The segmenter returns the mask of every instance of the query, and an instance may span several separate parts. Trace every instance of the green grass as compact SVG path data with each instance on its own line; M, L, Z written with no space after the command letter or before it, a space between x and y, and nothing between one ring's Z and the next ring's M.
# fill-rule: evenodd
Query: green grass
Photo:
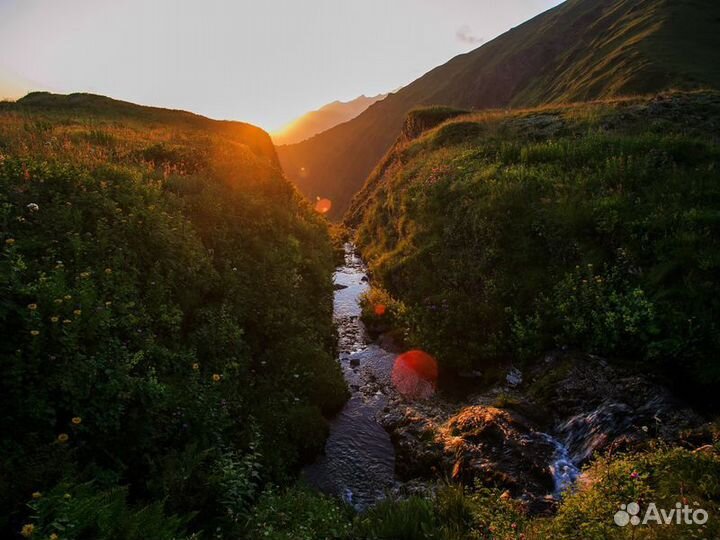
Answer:
M129 530L145 520L149 537L176 537L183 528L209 538L216 529L239 537L246 513L267 482L288 483L302 464L322 448L327 430L323 416L341 408L347 391L334 357L331 273L335 263L327 225L281 175L268 135L250 125L212 121L181 112L148 109L96 96L54 96L43 94L0 106L0 391L5 401L0 427L0 529L4 537L18 533L22 524L35 524L45 537L54 532L64 538L140 538ZM32 492L51 493L91 483L77 491L82 506L26 508Z
M720 65L716 60L720 39L720 4L713 0L568 0L472 51L458 56L430 71L353 119L303 142L278 148L279 157L287 174L312 201L316 195L333 199L332 218L340 219L376 165L408 126L406 116L413 109L435 105L474 110L534 107L550 103L568 103L651 93L673 89L720 88Z
M410 340L434 353L446 368L488 367L510 359L533 358L549 348L567 346L609 356L670 376L674 382L688 385L697 400L714 399L720 378L715 359L720 351L717 325L720 222L718 218L720 149L714 136L714 122L720 115L720 95L710 92L671 94L657 99L643 98L508 112L491 111L454 118L410 141L400 141L358 195L346 221L357 228L357 242L379 284L404 305Z

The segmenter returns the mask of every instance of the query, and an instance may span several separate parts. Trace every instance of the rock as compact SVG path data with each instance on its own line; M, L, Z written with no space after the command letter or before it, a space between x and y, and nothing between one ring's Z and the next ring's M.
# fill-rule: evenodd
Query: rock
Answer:
M506 489L516 495L526 491L539 498L554 490L554 481L550 467L555 449L542 434L534 430L525 419L509 411L487 406L478 405L464 408L439 429L445 455L454 457L453 476L464 483L471 485L476 481Z
M518 368L513 368L506 374L506 381L509 387L513 388L519 386L523 380L522 373Z
M334 285L334 290L340 290L348 288L348 287L349 286L337 283L335 284Z
M565 440L577 465L597 454L611 449L615 451L640 447L653 437L674 442L685 432L703 424L703 420L689 408L676 400L668 390L644 374L629 373L603 359L593 355L558 351L552 354L556 359L549 369L545 362L537 366L531 374L538 377L538 382L530 385L529 391L539 403L552 413L559 437Z
M364 275L363 277L362 275L361 281L364 282L368 282L369 280L368 276Z
M360 361L359 358L355 357L354 357L350 359L350 366L352 367L356 367L360 365Z

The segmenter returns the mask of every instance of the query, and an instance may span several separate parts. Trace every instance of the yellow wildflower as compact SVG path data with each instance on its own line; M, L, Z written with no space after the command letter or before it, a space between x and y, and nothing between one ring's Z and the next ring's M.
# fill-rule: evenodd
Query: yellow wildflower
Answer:
M57 304L61 304L63 301L63 299L59 298L58 298L54 300L54 303Z
M71 300L72 298L72 296L70 295L65 295L64 298L64 300Z
M52 323L57 323L59 321L59 317L57 316L52 316L50 319Z
M215 382L219 382L221 379L221 375L216 373L212 375L212 380Z
M37 304L33 303L32 303L27 306L29 310L33 311L37 309Z
M112 305L112 302L110 301L106 301L105 304L106 307L108 307Z
M64 319L63 322L63 324L71 324L72 322L72 321L68 319Z
M15 243L15 239L11 238L9 238L5 240L5 243L8 245L13 245Z
M82 272L80 275L81 278L88 278L90 276L90 272Z
M55 533L51 533L49 537L49 540L58 540L59 538L59 536Z
M41 498L42 497L42 493L38 491L32 493L32 498L36 500Z
M60 433L57 437L57 441L62 444L66 443L69 439L69 435L66 433Z
M196 371L199 370L199 363L193 363L192 365L192 369Z
M32 536L36 527L32 524L24 524L21 530L21 535L26 538L28 538Z
M33 336L37 336L41 333L37 330L31 330L30 333Z
M72 495L69 493L65 493L63 497L64 497L64 499L68 500L72 498Z
M108 274L112 274L112 269L110 268L105 268L104 273L110 275Z
M74 315L76 316L80 316L82 314L82 310L78 309L77 309L73 311Z
M82 418L78 416L71 418L71 422L75 425L80 425L82 422Z

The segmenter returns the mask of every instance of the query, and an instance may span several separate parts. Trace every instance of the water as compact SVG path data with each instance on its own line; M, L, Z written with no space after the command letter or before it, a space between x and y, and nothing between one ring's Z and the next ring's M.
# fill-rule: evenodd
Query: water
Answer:
M545 433L543 435L548 442L554 447L555 451L550 468L554 481L553 497L560 500L564 491L573 486L580 474L580 469L576 466L571 457L568 447L550 435Z
M335 271L334 318L339 337L339 361L345 378L351 391L351 397L342 410L330 423L330 432L323 455L313 464L305 468L303 472L309 483L324 492L340 497L358 510L362 510L383 498L390 489L399 485L395 478L395 452L389 435L376 420L388 403L386 392L392 391L391 376L395 355L374 344L369 344L361 318L360 296L369 288L366 268L351 244L346 244L344 265ZM573 463L567 447L548 434L542 434L555 449L553 460L549 465L555 481L554 497L559 498L564 490L571 486L579 476L579 470Z
M395 453L389 434L376 422L376 416L387 404L387 396L379 390L380 386L387 387L395 355L375 345L368 345L365 329L360 319L360 297L368 288L366 269L360 258L355 253L352 246L348 244L345 248L345 265L335 270L334 284L345 287L336 290L334 297L334 318L338 329L339 339L340 364L351 391L351 397L342 410L330 423L330 433L323 455L313 464L305 468L304 474L310 483L323 491L340 497L357 509L362 510L384 497L387 490L395 486Z

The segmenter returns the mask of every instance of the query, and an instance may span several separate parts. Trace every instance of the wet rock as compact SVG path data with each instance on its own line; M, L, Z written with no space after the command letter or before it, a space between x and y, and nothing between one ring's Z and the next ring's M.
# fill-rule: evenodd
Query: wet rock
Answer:
M513 388L518 386L522 384L523 380L522 373L519 369L513 368L506 374L506 382L509 387Z
M531 385L530 392L534 398L547 408L554 417L556 428L560 438L565 440L575 461L581 463L591 458L593 454L611 450L632 449L643 445L650 439L658 438L668 441L677 441L682 433L702 424L704 420L688 407L676 400L669 391L646 375L629 373L617 365L612 365L606 360L593 355L564 352L553 353L555 359L552 369L548 370L547 364L539 366L534 371L539 380Z
M446 404L439 402L395 409L381 419L381 423L389 431L396 450L396 472L401 479L448 475L457 481L470 485L476 482L505 489L515 497L526 492L531 499L541 498L554 490L554 481L550 467L555 450L544 434L536 431L526 419L512 412L485 405L475 405L449 411Z
M348 287L349 286L338 283L335 283L334 286L334 290L340 290L348 288Z
M452 472L454 478L468 484L479 481L485 484L504 488L516 496L524 492L540 497L554 490L554 480L549 466L556 451L543 434L534 430L525 419L509 411L487 406L471 406L463 409L441 428L440 433L446 456L453 456L454 461Z
M354 357L350 359L350 366L353 367L357 367L360 365L360 361L359 358L355 357Z

